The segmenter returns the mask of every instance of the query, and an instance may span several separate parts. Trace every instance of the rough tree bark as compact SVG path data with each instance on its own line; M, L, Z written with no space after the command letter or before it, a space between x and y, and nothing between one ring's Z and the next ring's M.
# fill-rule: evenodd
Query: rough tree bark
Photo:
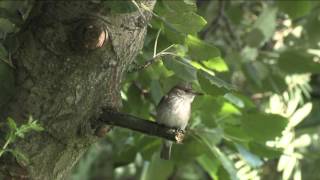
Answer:
M20 46L13 58L16 69L15 74L17 92L1 114L1 119L9 116L19 123L24 123L31 114L46 130L39 133L32 133L22 140L15 142L14 147L18 149L29 158L30 163L18 162L11 157L5 156L0 161L0 173L8 178L24 179L65 179L74 165L91 144L98 139L94 134L97 127L96 120L99 116L102 108L117 110L121 107L120 90L121 80L124 76L126 70L142 47L146 31L147 22L151 19L151 13L145 10L122 14L113 14L109 12L100 4L93 1L37 1L24 29L18 34ZM152 10L156 0L141 0L137 3L143 3ZM101 48L101 38L104 34L103 28L108 32L108 39Z

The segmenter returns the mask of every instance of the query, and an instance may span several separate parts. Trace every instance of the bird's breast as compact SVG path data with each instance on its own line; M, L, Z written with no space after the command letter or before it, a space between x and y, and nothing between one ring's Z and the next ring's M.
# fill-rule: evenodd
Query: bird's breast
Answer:
M180 99L178 100L171 101L171 103L169 103L167 107L162 107L166 109L167 110L163 110L160 112L158 112L157 120L158 122L167 126L181 129L185 129L186 126L190 117L191 103L189 102L183 102L186 100Z

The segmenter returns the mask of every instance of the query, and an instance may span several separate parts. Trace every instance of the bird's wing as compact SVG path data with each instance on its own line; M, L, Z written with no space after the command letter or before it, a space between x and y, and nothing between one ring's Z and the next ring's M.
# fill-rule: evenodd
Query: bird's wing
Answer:
M166 102L169 102L167 101L169 97L167 96L169 95L164 95L161 99L156 108L157 114L161 108L162 109L163 106L165 106Z

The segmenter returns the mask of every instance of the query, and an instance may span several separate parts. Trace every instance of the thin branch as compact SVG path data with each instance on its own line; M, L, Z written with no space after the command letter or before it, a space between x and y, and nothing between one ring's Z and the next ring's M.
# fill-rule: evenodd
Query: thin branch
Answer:
M169 52L165 52L167 51L173 47L174 45L175 44L171 45L155 55L151 58L149 59L143 64L133 68L127 72L130 73L138 71L142 69L144 69L155 63L157 61L162 59L159 58L167 55L177 56L179 56L174 53Z
M208 33L214 33L218 28L219 23L224 14L225 2L223 0L219 0L218 3L218 10L217 14L215 18L205 30L201 32L200 36L202 39L206 39L204 38L206 37Z
M122 113L106 111L100 116L99 121L107 124L121 127L140 132L151 136L155 136L159 137L176 142L176 143L180 143L182 142L184 137L184 133L183 132L176 129L167 127L158 123L143 119L130 115Z
M233 30L234 29L231 24L228 18L224 13L222 16L222 17L225 23L226 28L232 40L234 40L235 44L237 49L240 50L241 48L240 40L239 38Z
M156 54L158 55L154 56L146 61L144 64L140 65L136 66L138 67L133 67L132 69L128 70L128 73L131 73L136 72L140 70L144 69L155 63L157 61L161 59L159 58L163 56L166 54Z

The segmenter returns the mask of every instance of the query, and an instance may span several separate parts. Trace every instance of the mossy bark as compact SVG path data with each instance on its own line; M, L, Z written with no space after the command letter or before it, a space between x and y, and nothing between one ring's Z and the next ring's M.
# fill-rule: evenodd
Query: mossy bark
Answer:
M0 172L7 177L33 179L65 179L74 165L88 148L92 144L98 139L94 134L97 127L95 123L103 108L117 111L121 106L120 92L121 82L125 75L126 70L142 47L146 31L147 22L151 19L151 13L143 9L129 13L117 14L109 12L102 4L94 1L37 1L29 19L23 30L18 35L20 45L13 57L15 68L15 79L17 92L1 115L2 119L9 116L19 123L24 123L31 114L46 130L39 133L32 133L23 139L14 143L14 147L20 151L28 157L29 162L17 161L7 156L3 157L0 161ZM88 30L83 30L83 26L95 28L94 24L106 30L108 36L103 45L99 44L96 48L88 48L88 39L82 36L87 36ZM156 0L141 0L137 3L143 3L152 10Z

